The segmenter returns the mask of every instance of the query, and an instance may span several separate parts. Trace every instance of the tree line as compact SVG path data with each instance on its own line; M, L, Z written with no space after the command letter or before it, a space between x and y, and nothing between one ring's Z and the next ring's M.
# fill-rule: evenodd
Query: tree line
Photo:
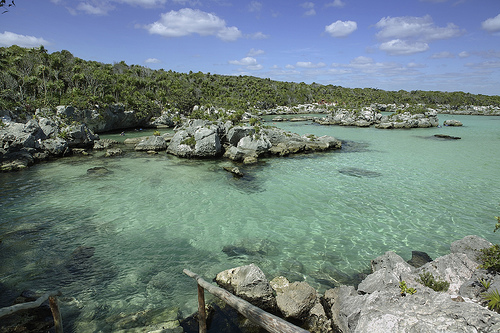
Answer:
M232 76L198 72L181 73L169 70L153 70L147 67L136 65L128 65L123 61L110 64L80 59L67 50L58 51L49 54L43 46L36 48L23 48L18 46L0 47L0 109L12 110L19 108L31 112L40 107L52 108L58 105L70 105L82 109L96 109L119 103L145 117L153 116L166 109L175 109L187 115L193 110L193 106L198 105L243 111L251 111L255 109L269 109L278 106L291 106L323 101L340 103L349 107L358 107L375 103L386 104L425 104L430 106L440 104L448 104L452 107L467 105L489 105L500 106L500 96L479 95L461 92L417 91L387 91L371 88L348 88L330 85L284 82L249 76Z

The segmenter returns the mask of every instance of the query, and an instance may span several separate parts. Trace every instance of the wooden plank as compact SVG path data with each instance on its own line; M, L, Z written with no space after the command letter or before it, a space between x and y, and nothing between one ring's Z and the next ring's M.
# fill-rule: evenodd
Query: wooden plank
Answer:
M205 304L204 293L204 288L198 284L198 315L199 329L199 333L207 333L206 314Z
M9 307L1 308L0 311L0 318L4 316L9 315L16 312L20 310L24 310L29 309L36 308L38 307L51 296L58 296L62 294L58 291L51 291L53 292L48 292L40 297L36 300L32 302L28 302L14 305Z
M57 300L57 297L53 296L49 296L49 305L53 315L55 332L58 333L63 333L63 330L62 319Z
M226 290L211 284L202 279L199 275L184 268L184 273L197 281L198 285L202 287L225 302L251 321L265 329L271 333L309 333L308 331L301 328L288 322L283 319L269 313L232 294Z

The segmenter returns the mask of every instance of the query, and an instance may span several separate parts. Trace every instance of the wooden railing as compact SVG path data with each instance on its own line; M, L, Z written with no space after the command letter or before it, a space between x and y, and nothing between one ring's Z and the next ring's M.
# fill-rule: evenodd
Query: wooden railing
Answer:
M60 296L62 294L58 291L51 291L53 292L48 292L40 297L35 301L18 304L8 307L0 308L0 318L14 313L18 311L36 308L40 306L44 302L48 299L50 308L54 319L54 327L56 333L63 333L62 320L58 305L56 296Z
M271 333L309 333L309 332L261 309L238 297L232 294L226 290L211 284L204 280L198 275L186 269L182 272L197 281L198 291L199 333L207 333L206 316L204 294L204 288L213 295L221 299L251 321Z

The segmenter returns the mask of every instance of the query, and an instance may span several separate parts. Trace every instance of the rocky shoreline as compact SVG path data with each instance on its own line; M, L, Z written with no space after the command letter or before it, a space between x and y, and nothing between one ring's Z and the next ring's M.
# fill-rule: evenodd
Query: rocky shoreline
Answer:
M491 243L477 236L469 236L451 243L450 254L432 260L423 252L414 252L412 259L407 262L397 254L390 251L371 261L372 272L357 286L339 285L320 294L305 281L291 282L284 276L276 277L269 281L259 267L252 264L227 270L219 273L214 280L221 287L257 306L281 317L311 332L323 333L330 332L356 332L360 333L373 332L389 333L408 332L500 332L500 314L487 309L483 292L500 291L500 275L479 268L478 255L480 249L490 247ZM217 323L219 332L232 332L231 325L239 325L240 332L254 332L256 326L239 317L236 323L229 323L224 314L228 311L223 304L216 302L210 309L211 315L226 324ZM181 322L184 332L190 332L196 325L195 316ZM443 286L440 290L434 287L438 281Z

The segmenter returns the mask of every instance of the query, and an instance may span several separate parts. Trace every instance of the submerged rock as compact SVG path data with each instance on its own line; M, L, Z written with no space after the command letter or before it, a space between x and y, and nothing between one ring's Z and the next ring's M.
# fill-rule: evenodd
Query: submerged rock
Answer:
M339 173L344 174L350 176L361 178L373 178L382 176L382 174L378 172L359 168L349 167L351 168L344 168L339 170Z
M433 136L440 139L451 140L457 140L461 139L461 137L457 137L443 134L436 134Z

